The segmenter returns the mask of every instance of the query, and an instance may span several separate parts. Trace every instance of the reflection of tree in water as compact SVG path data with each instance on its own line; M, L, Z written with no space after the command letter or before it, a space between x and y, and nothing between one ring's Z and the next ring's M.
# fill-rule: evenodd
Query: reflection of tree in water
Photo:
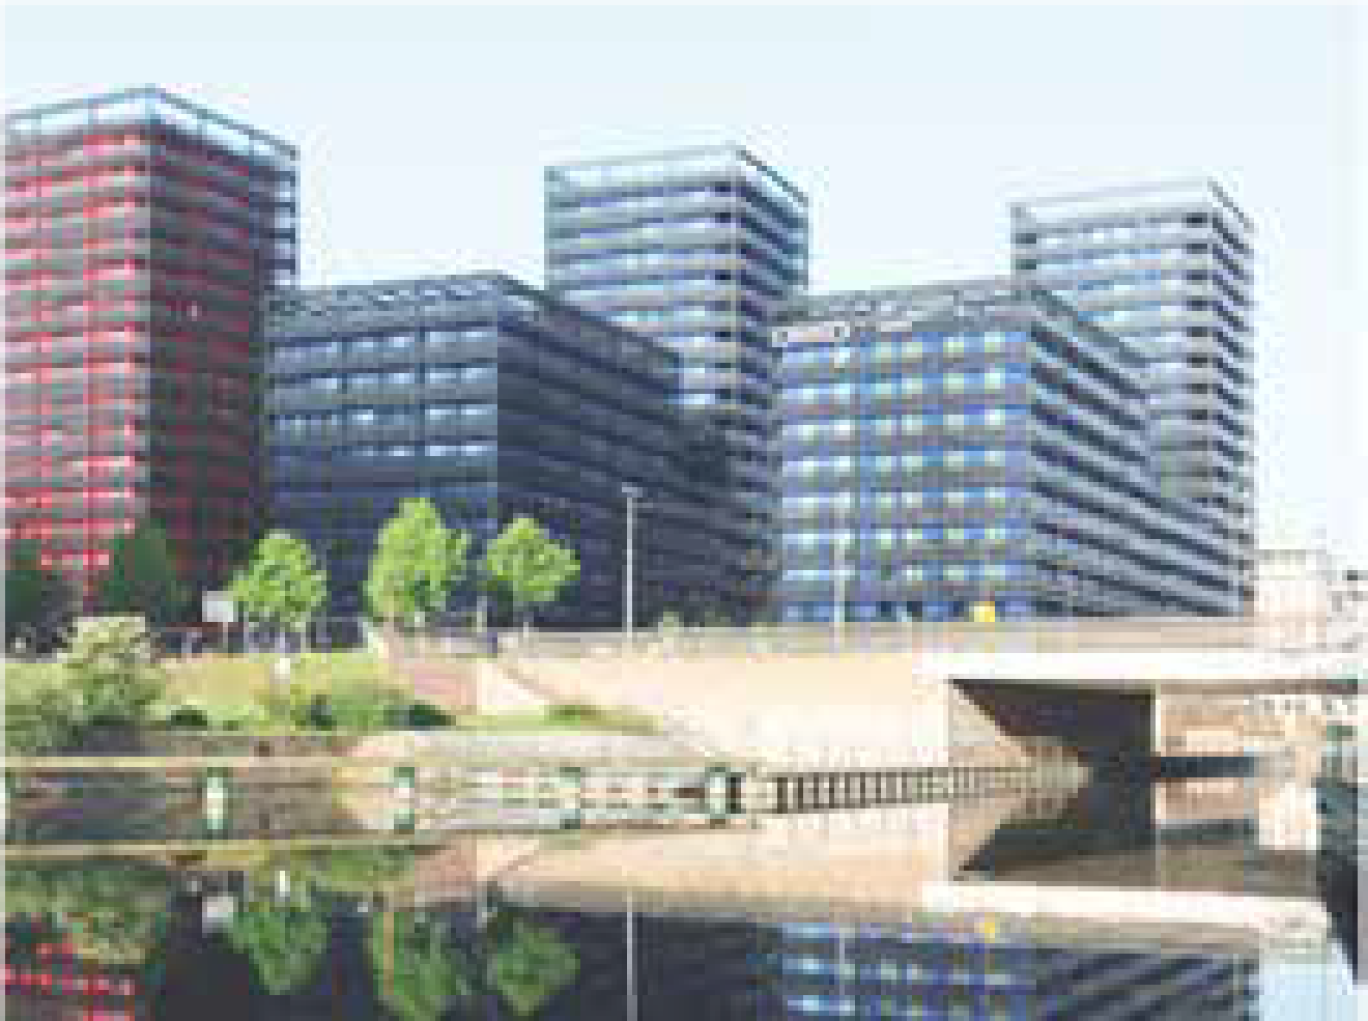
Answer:
M345 894L367 895L400 883L408 877L422 851L412 847L372 847L322 851L300 851L271 859L271 867L284 868L293 875L315 887Z
M198 873L217 886L233 874L245 879L246 893L218 942L250 965L264 991L274 998L300 992L341 961L333 958L346 944L364 953L379 1002L395 1021L437 1021L458 1005L489 1018L533 1019L578 974L577 955L555 931L505 906L495 907L481 927L467 938L450 932L450 921L415 911L389 910L371 915L362 945L331 942L336 917L357 918L351 906L358 897L387 899L387 891L401 891L422 848L380 847L325 851L204 853L182 858L177 868L139 859L95 858L69 861L11 861L7 878L7 910L14 916L30 916L34 939L68 935L81 955L109 965L141 968L143 985L150 995L180 1002L208 975L219 975L223 966L213 964L212 939L206 942L196 912L186 915L176 898L189 876ZM15 952L23 954L23 921L9 924ZM221 990L228 1002L248 991Z
M450 945L443 926L410 913L387 912L373 918L366 940L367 952L372 966L379 998L389 1012L401 1021L437 1021L448 1008L458 1001L469 1001L473 995L472 969L467 954Z
M532 1017L556 993L574 979L579 967L577 955L553 929L505 912L497 913L485 933L487 947L484 974L489 985L518 1017Z
M490 1016L532 1018L558 992L574 979L579 969L578 957L555 930L517 915L506 909L497 909L467 950L452 945L443 924L408 912L389 911L373 917L366 945L381 1002L398 1021L436 1021L457 1002L473 1006L481 1003Z
M142 965L166 932L171 900L178 886L175 875L163 867L139 860L110 858L65 862L20 860L7 862L5 879L6 913L50 919L55 927L69 936L80 955L111 965Z
M275 996L299 989L314 973L327 948L334 904L307 896L312 889L350 895L367 895L408 875L416 858L416 850L402 846L337 850L268 853L241 868L250 889L285 877L285 887L294 893L287 899L259 895L249 898L224 931L229 944L249 959L262 985Z
M275 903L267 899L245 905L235 916L224 932L229 944L249 958L262 985L274 995L281 995L297 989L312 976L327 944L330 926L323 913L307 904L295 902Z

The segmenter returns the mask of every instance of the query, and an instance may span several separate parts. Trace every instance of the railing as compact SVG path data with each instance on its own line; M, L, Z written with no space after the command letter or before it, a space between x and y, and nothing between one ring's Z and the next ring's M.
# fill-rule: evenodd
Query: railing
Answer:
M739 627L685 627L636 632L631 637L619 632L536 632L503 635L500 645L505 652L526 657L647 655L658 656L717 655L749 655L769 653L890 652L938 652L1029 651L1044 652L1162 650L1256 651L1264 648L1265 623L1243 619L1136 618L1101 622L1002 622L991 624L952 622L860 623Z
M1322 639L1291 649L1280 643L1280 618L1203 618L1181 617L1083 619L984 623L911 621L700 627L641 628L629 636L621 631L475 630L468 625L468 614L417 628L375 629L357 617L323 617L311 623L306 646L317 649L369 646L368 634L385 645L388 652L403 657L498 655L514 658L584 658L634 656L658 659L786 654L879 653L937 653L1204 652L1261 654L1269 667L1286 669L1289 674L1352 679L1363 677L1363 652L1343 635L1322 634ZM294 632L282 637L265 628L234 625L219 629L166 629L163 645L167 652L184 655L202 652L276 651L283 639L294 652L302 645Z

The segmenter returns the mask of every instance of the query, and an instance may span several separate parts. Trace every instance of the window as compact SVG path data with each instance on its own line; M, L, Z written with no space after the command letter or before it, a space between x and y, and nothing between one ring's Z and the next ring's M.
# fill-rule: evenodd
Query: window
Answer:
M477 457L492 454L495 450L496 444L487 442L469 442L458 444L449 444L431 443L426 445L424 452L428 457Z

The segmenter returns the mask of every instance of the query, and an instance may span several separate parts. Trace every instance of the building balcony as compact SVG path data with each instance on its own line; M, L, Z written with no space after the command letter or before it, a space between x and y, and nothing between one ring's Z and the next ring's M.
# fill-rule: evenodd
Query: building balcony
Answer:
M720 193L704 188L692 193L683 192L628 199L622 204L587 207L572 209L552 207L547 211L547 223L552 230L582 227L626 226L642 220L724 214L745 216L767 234L786 243L800 243L806 232L806 222L785 222L764 204L738 192Z
M1125 450L1136 449L1136 433L1144 427L1144 419L1140 417L1131 418L1124 412L1129 411L1122 402L1115 399L1096 402L1110 410L1123 413L1115 418L1109 415L1103 415L1083 404L1070 394L1041 383L1036 388L1032 398L1033 405L1048 411L1060 422L1081 425L1108 439L1114 447Z

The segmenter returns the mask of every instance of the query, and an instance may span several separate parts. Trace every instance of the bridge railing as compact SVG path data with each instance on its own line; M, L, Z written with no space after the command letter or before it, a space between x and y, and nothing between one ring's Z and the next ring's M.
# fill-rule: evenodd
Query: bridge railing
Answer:
M528 657L580 657L638 655L665 657L863 652L1093 652L1153 650L1266 651L1266 629L1260 622L1241 619L1188 619L1164 618L1129 620L972 623L858 623L836 628L830 625L775 625L743 627L687 627L641 630L629 635L617 631L504 633L500 637L501 650Z

